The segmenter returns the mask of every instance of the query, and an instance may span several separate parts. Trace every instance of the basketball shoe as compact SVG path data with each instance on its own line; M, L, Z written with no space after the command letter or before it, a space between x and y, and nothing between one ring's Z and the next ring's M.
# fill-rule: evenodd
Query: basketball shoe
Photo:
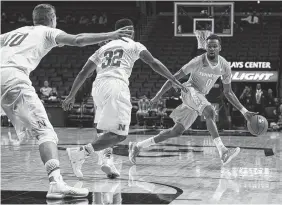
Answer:
M129 159L132 164L136 164L136 158L139 154L140 153L140 149L137 147L137 143L135 142L129 142Z
M231 148L227 150L227 151L222 154L221 159L221 160L223 164L224 165L228 163L235 157L239 154L240 150L240 148L238 147L234 148Z
M68 186L63 180L61 176L60 179L57 181L52 181L50 182L50 186L46 197L49 199L61 199L69 197L76 198L80 198L87 197L89 193L88 189L84 188L79 188Z
M120 175L119 171L116 168L113 162L112 155L113 148L107 148L99 152L100 157L99 155L99 160L101 164L101 170L106 174L108 178L113 179L119 177Z
M83 174L81 170L82 168L82 166L85 161L85 160L87 157L84 146L83 148L75 147L77 148L67 148L66 150L73 170L73 172L77 177L82 178L83 176Z

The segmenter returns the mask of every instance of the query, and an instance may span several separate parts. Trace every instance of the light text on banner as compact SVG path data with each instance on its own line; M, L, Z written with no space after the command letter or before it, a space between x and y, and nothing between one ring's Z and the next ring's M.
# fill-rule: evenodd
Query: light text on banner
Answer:
M276 71L232 71L232 82L277 82L278 80L278 72Z

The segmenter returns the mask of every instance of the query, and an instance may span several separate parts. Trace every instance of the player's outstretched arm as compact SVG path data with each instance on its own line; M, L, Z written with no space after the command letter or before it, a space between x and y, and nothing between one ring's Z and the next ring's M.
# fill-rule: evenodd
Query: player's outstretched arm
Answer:
M103 33L83 33L75 35L68 34L64 32L58 35L55 40L56 40L57 44L72 46L76 46L81 47L89 45L97 44L104 41L111 40L119 39L123 37L131 37L133 28L132 26L127 26L113 32Z
M231 104L235 107L243 114L246 119L247 120L249 121L253 115L255 115L258 113L251 112L246 109L240 102L232 90L231 85L231 83L225 84L223 82L223 87L224 91L223 91L225 96Z
M63 101L62 108L63 106L64 110L68 110L71 109L74 103L75 97L76 94L85 81L95 70L97 66L95 63L90 60L88 60L84 66L75 79L70 92L66 99Z
M172 83L170 81L166 81L162 87L157 94L158 99L159 98L161 97L168 91L172 88ZM181 68L177 73L174 74L174 77L178 80L179 80L186 76L186 75Z
M182 79L184 77L193 71L199 63L198 60L198 58L195 58L193 59L182 67L178 72L174 74L174 77L178 80ZM156 100L157 100L169 90L171 89L172 85L173 84L168 81L165 82L167 83L165 83L157 94L156 96Z
M154 58L148 50L144 50L140 52L139 57L142 61L149 65L153 70L166 78L171 81L171 83L175 85L175 86L184 90L185 92L186 90L186 89L172 74L167 68L166 66L161 63L158 59Z

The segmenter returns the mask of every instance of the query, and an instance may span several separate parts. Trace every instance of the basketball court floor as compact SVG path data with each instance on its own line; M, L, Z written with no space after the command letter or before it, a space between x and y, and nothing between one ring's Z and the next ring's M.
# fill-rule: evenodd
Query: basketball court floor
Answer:
M40 159L37 145L34 139L25 140L20 143L17 139L13 128L2 128L1 133L1 204L213 204L217 203L224 204L282 204L282 142L282 133L274 132L269 132L264 136L257 137L249 136L222 136L223 142L229 147L241 146L241 152L232 162L224 166L220 162L217 151L210 137L206 136L185 135L180 138L170 140L164 143L153 146L143 151L137 159L137 166L132 166L128 159L128 141L140 141L149 137L146 130L139 132L132 130L127 140L114 148L114 160L117 167L121 172L121 177L117 179L108 179L97 164L97 157L88 159L83 167L84 179L79 181L72 172L66 153L65 148L84 144L90 142L93 138L93 128L55 128L59 138L59 150L62 173L65 181L71 185L87 187L91 192L86 199L70 199L51 201L45 198L48 187L48 179L43 164Z

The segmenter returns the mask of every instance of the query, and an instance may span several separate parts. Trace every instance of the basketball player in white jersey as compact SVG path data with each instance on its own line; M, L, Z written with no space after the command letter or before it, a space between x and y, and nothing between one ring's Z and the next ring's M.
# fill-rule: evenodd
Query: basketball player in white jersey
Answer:
M132 106L130 101L129 80L135 61L140 59L151 67L155 71L162 75L171 81L175 86L185 90L184 86L176 80L166 67L158 60L152 56L145 46L133 40L134 32L130 38L125 38L127 42L120 40L114 40L103 46L92 55L86 63L81 71L76 78L72 87L70 93L63 103L63 108L67 110L71 109L75 99L75 95L86 79L91 74L96 70L98 75L93 83L92 94L94 102L97 107L95 118L97 124L97 128L105 132L97 140L84 146L76 148L68 148L67 151L74 173L78 177L83 177L81 167L87 157L93 153L105 149L125 140L128 134L131 117L131 112ZM109 178L114 178L120 175L112 162L102 164L102 170L107 174ZM115 26L116 30L124 26L133 26L132 20L126 19L122 19L117 21Z
M60 171L60 167L57 148L58 138L52 126L49 121L43 105L36 93L29 78L30 72L34 70L40 62L43 57L54 47L63 45L80 47L95 44L107 40L111 40L131 36L131 30L129 33L128 28L108 33L102 33L98 34L88 33L73 35L68 34L56 28L56 16L54 7L47 4L40 4L35 7L32 14L34 26L26 26L4 34L0 35L1 43L1 106L13 124L17 134L21 139L23 135L27 134L38 139L39 149L41 158L45 166L49 177L50 187L46 198L83 197L88 196L88 190L84 188L76 188L68 186L63 180Z
M245 107L241 104L231 89L231 69L228 63L219 53L221 49L221 38L213 34L207 38L207 53L201 55L193 59L179 70L174 76L179 80L189 74L191 74L187 82L184 84L188 90L187 94L182 92L182 98L183 104L179 106L171 113L170 117L174 120L175 124L173 128L163 131L158 135L137 143L129 142L129 159L134 164L136 163L136 159L141 149L145 148L168 139L181 136L185 130L187 130L193 123L199 115L203 115L206 119L207 128L211 135L218 150L222 163L226 164L239 153L240 147L227 149L223 144L219 135L218 132L215 121L215 111L210 102L208 102L205 96L213 86L219 77L222 77L222 80L224 89L224 93L229 102L240 111L249 122L250 118L257 113L247 111ZM171 88L171 84L168 80L163 86L156 96L152 99L152 103L158 102L162 95Z

